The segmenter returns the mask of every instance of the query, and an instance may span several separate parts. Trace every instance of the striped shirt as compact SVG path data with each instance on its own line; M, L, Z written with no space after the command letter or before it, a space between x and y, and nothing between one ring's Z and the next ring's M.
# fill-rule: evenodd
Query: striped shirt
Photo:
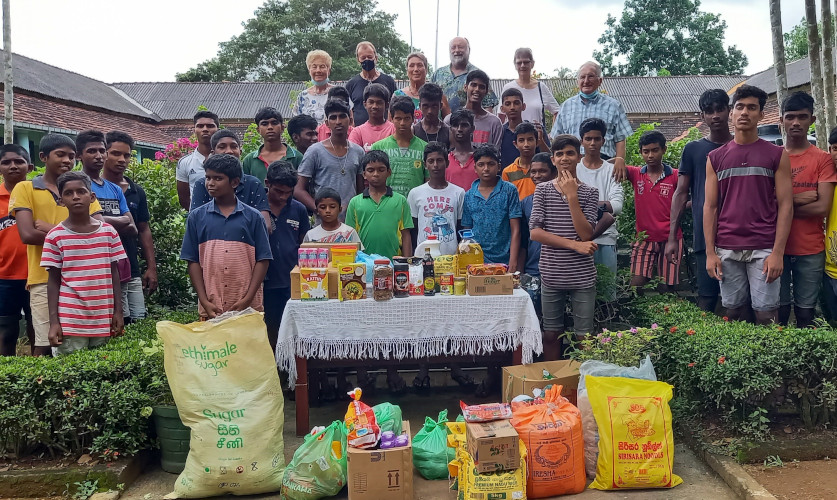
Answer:
M78 233L69 229L62 223L56 226L46 235L41 260L41 267L61 269L61 281L58 302L58 315L64 336L99 337L109 337L111 332L111 322L114 311L114 299L111 263L127 258L117 232L110 224L97 221L100 225L95 231L88 233Z
M602 155L610 158L616 155L615 144L624 140L632 134L632 129L623 106L618 100L604 94L600 93L594 98L589 100L577 95L566 100L562 105L551 132L553 137L559 134L570 134L580 138L579 131L580 125L586 118L601 118L607 125L607 130L601 150Z
M596 280L596 271L592 255L582 255L572 250L554 247L544 244L541 248L539 267L542 283L547 287L566 290L583 289L595 286ZM530 229L539 228L551 234L578 241L579 237L573 224L570 208L567 202L555 187L553 182L545 182L536 186L533 198L532 210L529 225ZM596 224L598 211L598 189L582 183L578 188L578 198L583 214L591 226Z
M772 249L775 240L778 206L775 190L775 174L783 154L783 149L759 138L756 142L744 145L738 144L733 140L710 152L708 157L718 178L718 206L716 247L732 250Z

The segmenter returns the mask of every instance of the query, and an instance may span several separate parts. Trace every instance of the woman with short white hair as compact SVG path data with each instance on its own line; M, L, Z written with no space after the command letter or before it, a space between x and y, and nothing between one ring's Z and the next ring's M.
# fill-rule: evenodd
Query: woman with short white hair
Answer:
M315 118L320 125L325 122L324 106L328 97L328 90L333 86L330 82L329 77L332 66L332 58L327 52L318 49L308 52L306 59L306 64L311 80L312 86L300 92L297 99L296 110L296 114L306 114Z

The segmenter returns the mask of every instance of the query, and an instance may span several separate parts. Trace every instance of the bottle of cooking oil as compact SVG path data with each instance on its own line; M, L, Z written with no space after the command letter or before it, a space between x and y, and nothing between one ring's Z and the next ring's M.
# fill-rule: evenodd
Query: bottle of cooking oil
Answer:
M472 229L461 230L460 233L462 239L458 245L457 257L458 263L458 269L457 276L466 276L468 265L475 264L484 264L484 256L483 251L479 243L474 239Z

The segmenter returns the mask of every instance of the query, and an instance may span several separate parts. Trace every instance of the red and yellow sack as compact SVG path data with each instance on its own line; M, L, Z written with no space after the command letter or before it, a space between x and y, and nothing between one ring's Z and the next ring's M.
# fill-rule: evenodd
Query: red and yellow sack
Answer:
M542 404L517 407L511 421L529 453L526 460L528 469L527 494L528 498L542 498L560 495L581 493L585 490L586 480L584 465L582 424L580 411L561 395L561 386L554 385L545 392Z
M664 382L615 377L599 377L588 375L585 379L588 395L599 431L598 456L596 477L590 488L606 490L650 488L671 488L681 483L682 479L673 473L674 445L671 412L669 408L673 387Z

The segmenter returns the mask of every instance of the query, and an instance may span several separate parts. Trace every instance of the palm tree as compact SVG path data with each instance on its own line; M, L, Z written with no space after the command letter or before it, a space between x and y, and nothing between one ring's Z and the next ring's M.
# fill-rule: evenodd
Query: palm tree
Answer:
M822 0L821 5L821 16L823 24L822 38L823 42L822 53L823 60L824 94L824 108L825 112L824 121L827 134L837 125L837 110L835 110L835 78L833 52L834 46L834 19L832 14L829 0Z
M815 0L805 0L805 14L808 40L811 80L811 91L814 98L815 108L814 112L816 116L823 116L823 103L824 99L823 86L823 76L822 72L820 43ZM828 149L827 137L828 133L824 121L817 121L816 126L817 146L823 149Z
M774 69L777 87L777 99L780 104L783 101L787 92L787 80L784 43L782 31L780 0L770 0L770 12L771 28L773 51Z

